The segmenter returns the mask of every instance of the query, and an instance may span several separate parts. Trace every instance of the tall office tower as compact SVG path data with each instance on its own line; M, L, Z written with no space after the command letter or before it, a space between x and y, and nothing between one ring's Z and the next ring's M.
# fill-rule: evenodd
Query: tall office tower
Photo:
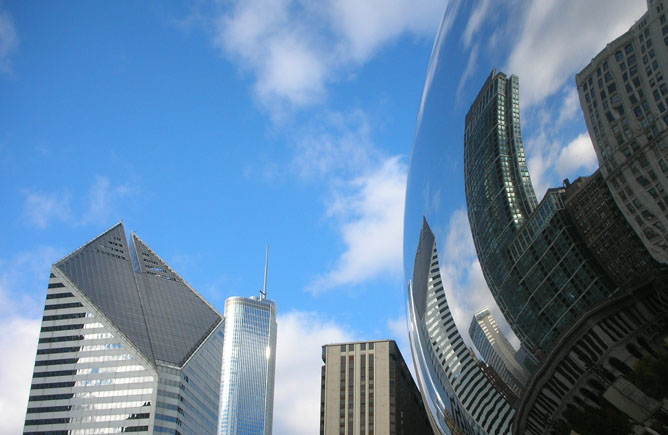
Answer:
M628 31L607 45L575 78L586 123L598 158L601 173L609 188L615 201L630 224L656 261L668 265L668 195L668 84L663 74L668 72L668 51L666 51L668 27L664 0L648 0L648 11L634 23Z
M217 429L224 318L213 308L136 235L132 234L129 247L121 222L52 266L49 282L24 430L24 434L72 434L148 432L215 434Z
M321 392L320 435L364 435L383 434L394 435L431 434L432 430L418 390L394 340L379 340L376 341L333 344L323 345L322 350L322 358L325 365L322 367Z
M615 286L592 257L572 223L563 203L564 188L550 189L537 206L525 163L525 159L519 130L518 79L514 75L508 80L505 75L494 70L484 85L466 117L464 158L466 194L469 220L478 257L489 288L504 316L526 349L540 358L550 350L559 336L578 315L615 292Z
M517 396L521 396L529 377L528 371L517 362L515 358L516 352L503 334L499 329L493 316L487 307L474 315L469 330L469 334L471 339L486 363L492 367Z
M220 423L220 435L244 434L249 435L272 435L275 362L277 325L276 320L276 303L265 298L266 288L259 298L230 297L226 300L224 313L226 317L222 367Z
M486 377L465 344L450 312L441 277L435 236L424 218L416 253L412 279L409 283L408 297L409 333L418 382L433 428L441 434L463 433L468 434L509 434L514 411L502 395Z
M599 170L588 177L580 177L572 183L566 182L565 198L564 204L582 238L592 254L618 287L629 290L654 280L666 267L655 261L643 244L641 239L632 228L615 202Z

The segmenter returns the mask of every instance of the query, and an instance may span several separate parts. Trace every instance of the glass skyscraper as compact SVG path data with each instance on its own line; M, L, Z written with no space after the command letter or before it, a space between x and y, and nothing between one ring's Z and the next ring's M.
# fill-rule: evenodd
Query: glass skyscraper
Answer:
M225 305L225 338L223 350L220 419L220 435L272 435L275 362L276 356L276 303L261 296L257 298L232 297L227 299Z
M131 432L185 434L217 434L224 319L212 307L134 233L128 244L123 225L119 223L52 266L47 293L24 429L24 434L82 434Z
M474 315L469 330L469 334L474 344L487 364L493 368L513 392L516 396L521 396L529 377L528 371L517 362L515 358L516 352L498 327L494 318L487 307Z
M434 429L439 434L509 434L514 411L505 398L486 377L459 333L448 304L441 276L435 237L425 218L416 252L412 278L409 282L408 296L409 336L419 386Z
M536 198L527 169L519 122L519 79L515 76L507 78L505 74L493 70L466 116L464 154L466 198L471 231L481 267L491 292L504 316L525 347L539 358L548 353L561 333L567 329L578 316L596 304L602 302L616 291L615 285L596 262L584 243L564 206L565 188L550 188L540 203L536 205Z

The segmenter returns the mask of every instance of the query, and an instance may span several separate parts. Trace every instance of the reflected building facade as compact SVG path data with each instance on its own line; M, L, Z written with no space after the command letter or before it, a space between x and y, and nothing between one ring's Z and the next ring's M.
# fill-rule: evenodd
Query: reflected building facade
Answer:
M575 77L581 105L598 160L601 174L621 211L654 259L661 264L668 264L668 126L668 84L663 74L668 74L668 26L664 0L647 0L648 10L628 31L611 42Z
M465 344L457 328L449 308L441 276L435 237L425 218L416 252L412 278L409 282L409 334L413 356L416 363L416 373L425 404L428 408L434 430L444 434L458 433L471 434L505 434L510 432L514 411L506 399L487 378L470 350Z
M493 316L487 307L474 315L469 330L469 334L471 339L486 363L494 369L516 396L521 396L529 377L528 371L518 363L515 357L516 352L503 334L499 329Z
M24 433L81 434L98 433L145 432L217 434L217 430L224 320L222 316L212 307L135 234L127 241L123 224L119 223L52 266L47 293L24 429Z
M223 350L220 410L220 435L271 435L272 429L277 326L276 321L276 303L261 296L257 298L232 297L227 299L225 305L225 339Z
M564 188L549 189L540 203L536 205L536 198L527 169L519 123L519 79L515 76L509 77L493 69L466 116L464 152L466 199L471 230L479 261L491 292L504 316L524 346L540 359L549 351L561 333L583 312L613 294L617 289L591 255L572 223L564 205Z

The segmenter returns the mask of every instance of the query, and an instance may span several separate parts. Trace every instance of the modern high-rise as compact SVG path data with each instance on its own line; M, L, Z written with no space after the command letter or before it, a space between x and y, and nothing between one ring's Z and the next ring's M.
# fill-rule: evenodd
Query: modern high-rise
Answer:
M409 335L418 384L434 430L441 434L510 434L514 411L502 393L490 382L465 344L452 316L447 300L441 276L435 236L424 218L414 262L412 279L409 283L408 298Z
M276 321L276 303L265 298L266 292L257 297L232 297L227 299L225 305L225 337L223 349L220 409L220 435L271 435L272 429L277 326Z
M486 363L493 368L513 392L516 396L521 396L529 377L528 371L518 363L515 357L516 352L498 327L495 320L488 307L474 314L469 330L469 334L478 351Z
M668 83L664 74L668 72L668 22L665 0L647 0L648 10L628 31L608 44L576 77L579 96L586 123L597 155L601 173L617 205L652 256L659 263L668 264L668 136Z
M419 391L394 340L377 340L361 342L330 344L322 346L321 397L320 420L320 435L366 435L381 434L394 435L431 434L432 430Z
M549 189L538 205L535 201L535 196L527 170L519 125L519 82L516 76L508 77L494 70L483 86L466 117L464 155L466 198L470 225L477 254L488 285L502 313L526 349L539 358L548 353L562 332L582 313L614 294L617 289L587 249L564 206L564 188Z
M48 287L24 429L24 434L84 434L134 432L138 433L217 434L224 318L136 235L127 240L123 224L119 223L52 266Z

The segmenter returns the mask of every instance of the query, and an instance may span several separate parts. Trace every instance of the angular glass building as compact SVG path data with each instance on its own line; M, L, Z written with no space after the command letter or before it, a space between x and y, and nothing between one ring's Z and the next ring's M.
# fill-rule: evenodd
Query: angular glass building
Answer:
M24 429L24 433L79 434L135 432L140 433L215 434L217 430L224 318L137 236L133 233L128 244L123 224L119 223L52 266L47 293Z
M226 300L225 309L226 322L222 369L220 419L220 435L240 434L247 435L272 435L273 406L277 324L276 323L276 303L261 296L257 298L231 297Z
M517 396L521 396L529 377L527 369L520 365L515 358L516 352L503 334L499 329L493 316L487 307L474 315L469 330L470 337L486 363L494 369L508 386Z
M514 411L505 398L489 381L461 337L450 311L442 282L435 237L425 219L416 252L412 278L409 282L409 335L418 381L434 430L442 434L462 433L471 434L509 434Z

